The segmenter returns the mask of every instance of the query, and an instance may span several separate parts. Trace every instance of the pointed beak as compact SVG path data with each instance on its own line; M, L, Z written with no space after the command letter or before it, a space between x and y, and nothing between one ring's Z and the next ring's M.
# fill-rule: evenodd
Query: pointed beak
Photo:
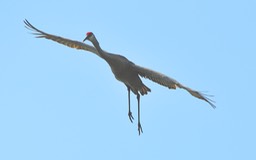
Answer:
M83 40L83 42L87 40L88 38L88 36L84 38L86 39Z

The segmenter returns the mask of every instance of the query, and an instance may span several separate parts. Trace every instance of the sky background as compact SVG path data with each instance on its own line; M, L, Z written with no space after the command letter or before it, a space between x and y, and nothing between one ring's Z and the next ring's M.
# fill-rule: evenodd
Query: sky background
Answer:
M153 160L157 159L166 160L206 160L252 160L256 159L256 107L255 103L256 77L256 0L216 0L212 1L196 0L165 0L152 1L144 0L117 1L111 0L106 1L90 0L54 1L50 0L38 1L30 1L4 0L0 2L1 34L0 73L0 160L77 160L94 159L129 160L144 159ZM153 91L149 94L141 97L141 121L144 133L138 137L137 124L137 104L135 95L131 95L131 102L135 123L130 123L127 114L128 110L127 93L126 87L115 79L106 62L90 52L76 50L45 39L36 39L24 26L23 22L25 18L38 28L46 32L75 40L82 41L88 31L94 32L104 50L114 53L122 54L135 63L155 70L165 74L192 88L214 96L217 108L215 110L207 103L193 97L184 90L170 90L146 79L142 81Z

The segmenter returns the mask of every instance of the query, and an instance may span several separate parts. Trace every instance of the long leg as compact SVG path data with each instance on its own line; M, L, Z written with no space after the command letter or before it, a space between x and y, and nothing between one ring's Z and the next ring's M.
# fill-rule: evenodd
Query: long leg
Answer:
M138 131L140 136L140 133L143 133L142 127L140 121L140 96L138 92L137 94L138 108Z
M131 122L133 123L134 117L133 118L132 113L130 107L130 89L127 85L128 95L128 115Z

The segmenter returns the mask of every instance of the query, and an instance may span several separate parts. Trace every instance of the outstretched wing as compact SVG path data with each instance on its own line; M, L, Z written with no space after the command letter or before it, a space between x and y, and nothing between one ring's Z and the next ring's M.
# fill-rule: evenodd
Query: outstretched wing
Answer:
M136 70L141 77L147 78L159 84L167 87L170 89L176 89L177 87L180 88L187 90L191 95L195 97L205 101L210 104L213 108L217 108L216 107L213 103L215 102L213 101L207 97L208 96L192 89L181 84L177 81L174 79L167 76L163 74L146 68L136 65L134 65L135 70Z
M58 36L57 36L50 34L47 33L40 30L35 27L25 19L24 21L25 25L26 28L34 32L33 34L36 35L37 38L44 38L52 40L59 43L67 46L72 48L76 48L76 49L89 51L94 53L98 55L99 56L98 52L97 51L93 46L77 41L72 40Z

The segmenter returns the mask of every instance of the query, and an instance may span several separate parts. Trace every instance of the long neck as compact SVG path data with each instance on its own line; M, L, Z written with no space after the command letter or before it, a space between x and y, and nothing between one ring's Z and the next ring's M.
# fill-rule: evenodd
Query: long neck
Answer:
M107 53L101 49L100 45L99 44L99 43L95 37L94 40L91 41L96 49L100 56L101 57L104 59L106 59L107 55Z

